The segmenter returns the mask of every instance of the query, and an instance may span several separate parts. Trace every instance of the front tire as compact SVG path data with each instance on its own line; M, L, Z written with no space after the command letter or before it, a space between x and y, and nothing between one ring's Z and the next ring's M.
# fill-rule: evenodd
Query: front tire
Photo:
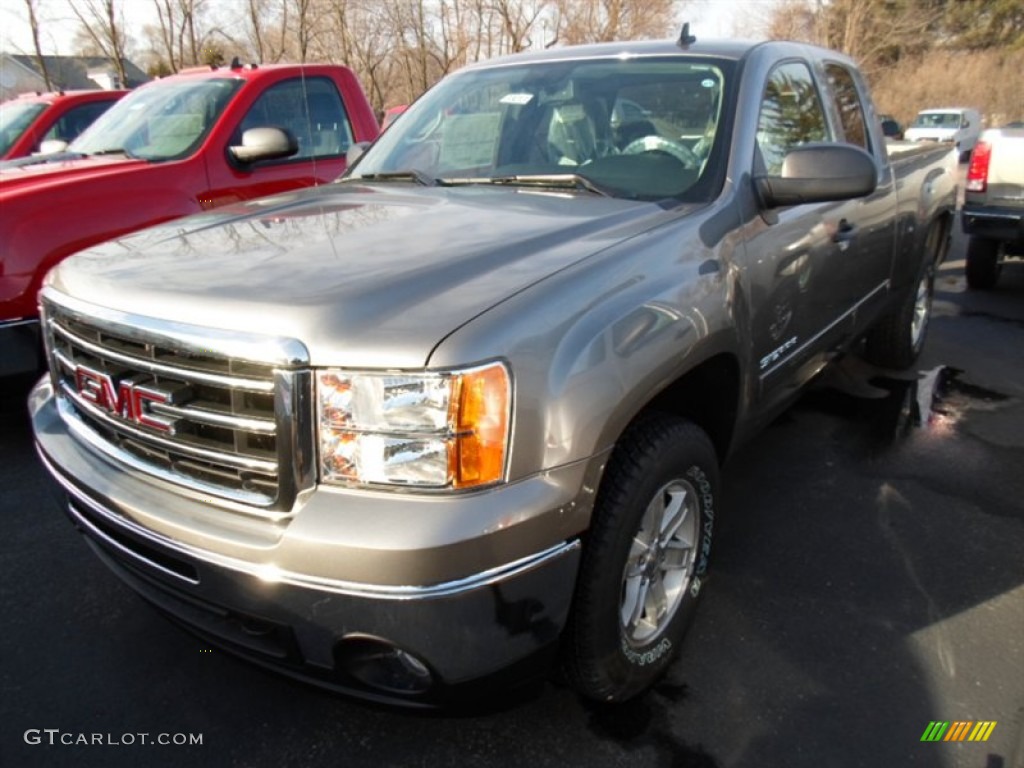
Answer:
M1001 245L999 241L973 236L969 238L966 258L965 273L968 286L972 289L979 290L987 290L994 287L1000 274L1002 266L1000 256Z
M671 416L651 414L632 424L615 447L601 485L585 548L572 612L563 645L563 668L571 684L581 695L602 702L621 702L634 697L653 685L669 665L691 621L707 570L715 511L719 495L716 453L707 435L693 424Z

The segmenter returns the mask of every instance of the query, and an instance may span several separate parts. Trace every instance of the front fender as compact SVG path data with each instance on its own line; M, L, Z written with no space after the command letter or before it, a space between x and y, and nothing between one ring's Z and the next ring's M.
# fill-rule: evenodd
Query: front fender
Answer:
M3 263L0 273L0 318L36 316L36 296L47 271L69 255L107 240L153 225L199 211L199 202L175 189L122 189L115 195L70 183L37 189L21 189L3 199L4 214L0 219L0 251Z
M432 369L502 358L509 362L514 382L514 421L509 476L513 480L577 461L585 461L608 450L636 414L687 371L712 356L726 352L734 355L739 347L732 319L732 298L727 271L729 238L711 246L703 243L698 233L699 220L674 220L591 257L504 301L446 338L428 361Z

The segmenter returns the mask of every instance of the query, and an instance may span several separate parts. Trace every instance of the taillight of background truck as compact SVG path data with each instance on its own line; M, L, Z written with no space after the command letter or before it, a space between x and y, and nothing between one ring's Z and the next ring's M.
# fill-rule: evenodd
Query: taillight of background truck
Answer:
M966 189L972 192L986 192L987 180L991 155L991 145L985 141L978 141L972 153L967 176Z

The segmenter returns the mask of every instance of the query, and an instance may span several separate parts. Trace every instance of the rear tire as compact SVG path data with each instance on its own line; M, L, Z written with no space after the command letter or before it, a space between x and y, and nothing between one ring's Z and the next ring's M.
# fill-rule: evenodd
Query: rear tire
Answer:
M972 289L979 290L988 290L995 286L1001 271L1001 254L1002 246L999 241L973 236L969 238L966 259L965 272L968 286Z
M905 369L913 365L923 349L931 316L934 291L935 264L930 250L912 288L894 311L880 319L866 335L865 358L870 362L880 367L892 369Z
M570 683L581 695L601 702L621 702L634 697L652 686L670 664L692 619L708 564L714 515L719 495L717 457L708 436L693 424L668 415L650 414L631 425L615 447L604 475L585 548L573 608L563 643L563 669Z

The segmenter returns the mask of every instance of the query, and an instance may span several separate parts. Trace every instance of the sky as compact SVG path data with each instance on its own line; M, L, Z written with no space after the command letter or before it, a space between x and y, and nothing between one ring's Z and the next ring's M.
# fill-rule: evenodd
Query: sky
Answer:
M691 22L691 32L709 37L750 36L751 30L777 0L690 0L684 6L683 17ZM41 31L41 43L44 54L69 55L73 53L72 41L78 24L67 0L38 0ZM24 0L0 0L0 51L11 53L33 53L33 44ZM156 20L151 0L123 0L124 14L130 37L141 41L141 27ZM223 7L243 0L217 0L218 6Z

